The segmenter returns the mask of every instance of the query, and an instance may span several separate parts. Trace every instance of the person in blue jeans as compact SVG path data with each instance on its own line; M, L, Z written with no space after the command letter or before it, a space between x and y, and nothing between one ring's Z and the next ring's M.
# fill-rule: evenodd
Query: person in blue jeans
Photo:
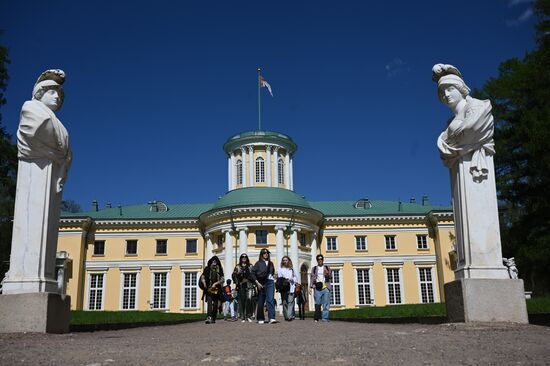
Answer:
M274 266L270 259L270 254L269 250L264 248L260 252L259 259L251 269L251 276L258 289L257 318L258 324L265 324L264 303L266 304L269 320L269 324L277 323L277 320L275 319L274 278L275 271Z
M324 265L324 256L320 254L316 256L317 265L313 267L310 276L310 281L311 287L314 291L314 296L315 308L314 319L317 323L320 319L323 322L329 322L330 295L331 277L331 269L326 265Z

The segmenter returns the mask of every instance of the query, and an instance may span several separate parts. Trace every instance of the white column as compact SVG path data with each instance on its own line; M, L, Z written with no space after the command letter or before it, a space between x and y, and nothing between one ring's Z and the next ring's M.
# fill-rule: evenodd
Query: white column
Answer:
M285 188L287 189L291 189L290 186L290 155L288 151L287 150L285 157Z
M229 155L228 158L228 191L232 190L231 186L232 182L232 168L231 159L231 155Z
M255 182L254 177L254 166L255 160L254 162L253 146L248 146L249 154L249 175L250 181L249 179L250 187L253 187Z
M267 186L270 187L272 186L271 175L272 177L271 171L272 167L271 160L271 152L272 146L270 145L266 145L266 160L267 164L266 165L267 171L266 178Z
M311 259L309 271L310 273L312 269L317 263L316 259L317 253L317 232L313 232L312 234L311 251ZM309 298L309 310L314 312L315 308L314 309L313 291L312 294ZM308 282L309 280L309 272L308 274Z
M293 159L291 156L290 162L290 166L289 170L290 174L290 188L292 191L294 187L293 186Z
M242 177L243 181L242 188L247 187L247 179L248 179L247 175L246 156L246 149L243 147L241 147L242 165Z
M284 234L285 226L275 226L276 234L276 257L277 265L280 264L281 259L284 255Z
M226 229L222 231L225 233L225 246L224 251L225 253L224 268L223 268L226 279L230 277L232 272L234 268L233 257L233 238L231 229Z
M274 146L274 160L273 158L274 164L274 169L275 173L274 176L275 177L274 181L273 186L277 187L279 186L278 182L279 180L278 161L278 151L279 147L278 146Z
M298 232L301 230L298 228L292 228L291 238L290 257L292 261L295 271L299 271L298 258Z
M235 161L236 163L235 155L235 151L231 152L231 169L232 173L231 176L232 188L230 189L235 189L236 187L236 166Z
M206 246L205 257L206 255L205 262L207 262L212 256L213 252L213 248L212 239L210 233L206 233L205 235L206 241Z
M237 230L239 230L239 256L244 253L247 253L248 246L247 239L247 234L248 228L246 227L241 227Z

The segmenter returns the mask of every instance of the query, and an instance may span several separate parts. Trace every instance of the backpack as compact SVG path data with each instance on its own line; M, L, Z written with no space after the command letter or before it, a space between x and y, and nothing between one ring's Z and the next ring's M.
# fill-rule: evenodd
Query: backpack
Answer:
M223 300L226 301L231 301L233 300L231 288L230 286L224 286L223 291Z

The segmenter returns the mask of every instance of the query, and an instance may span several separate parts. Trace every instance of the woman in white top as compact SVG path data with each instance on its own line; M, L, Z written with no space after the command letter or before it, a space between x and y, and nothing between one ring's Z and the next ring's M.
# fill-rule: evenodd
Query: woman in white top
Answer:
M293 269L292 260L287 256L283 256L279 267L277 273L278 278L284 278L287 283L283 285L280 291L282 300L283 308L283 313L285 321L292 321L295 317L294 307L295 297L294 295L295 291L295 285L298 281Z

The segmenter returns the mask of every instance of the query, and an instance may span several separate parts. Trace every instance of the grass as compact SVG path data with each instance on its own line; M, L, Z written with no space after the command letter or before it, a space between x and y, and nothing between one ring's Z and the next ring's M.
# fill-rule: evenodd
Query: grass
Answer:
M527 300L527 310L529 314L531 314L550 313L550 296L547 296L543 297L537 297Z
M154 311L71 311L71 324L75 325L86 324L104 324L127 323L140 323L161 322L165 322L185 320L203 320L206 316L203 314L193 314L169 313Z
M420 304L398 305L379 307L366 307L355 309L347 309L331 311L330 317L334 319L343 318L363 318L406 317L429 316L446 316L445 304L441 303L435 303L433 304Z

